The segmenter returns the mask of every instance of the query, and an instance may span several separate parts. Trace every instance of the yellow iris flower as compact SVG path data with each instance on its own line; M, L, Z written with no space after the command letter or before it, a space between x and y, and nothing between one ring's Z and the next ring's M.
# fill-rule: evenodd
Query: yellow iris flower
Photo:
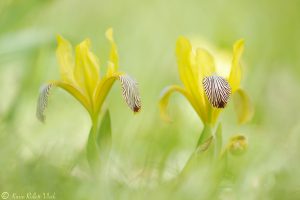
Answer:
M169 121L170 119L166 111L170 96L174 92L178 92L185 96L199 116L202 121L205 125L214 125L216 122L221 111L226 105L230 95L234 95L235 105L240 123L245 122L251 118L252 110L249 99L245 92L240 87L242 75L240 63L240 59L244 49L244 40L238 40L233 47L233 55L230 72L226 77L221 76L215 65L214 59L210 53L204 49L198 48L194 50L189 40L182 36L177 40L176 47L176 53L179 73L183 86L173 85L165 88L162 93L159 104L162 118Z
M141 105L137 84L134 79L122 72L118 71L119 63L117 48L113 38L113 31L111 28L106 31L106 36L111 44L111 49L108 64L108 68L106 74L102 75L100 73L100 65L97 57L90 49L91 43L89 39L87 39L80 43L75 49L75 58L74 58L71 45L67 40L60 36L57 37L58 45L56 53L58 61L60 65L60 70L61 80L57 81L51 81L46 85L41 88L40 94L37 107L37 118L43 122L45 118L44 112L47 106L49 93L50 89L55 86L63 89L69 93L79 101L85 108L88 112L94 124L97 123L98 114L105 99L112 86L116 80L120 80L123 92L123 96L127 104L135 112L139 112Z

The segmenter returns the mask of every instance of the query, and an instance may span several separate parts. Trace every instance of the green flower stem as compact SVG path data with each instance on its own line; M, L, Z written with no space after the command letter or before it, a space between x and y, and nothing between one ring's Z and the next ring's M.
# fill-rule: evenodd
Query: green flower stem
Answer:
M194 151L191 155L190 157L183 168L179 176L179 177L183 176L188 169L193 165L193 163L197 161L197 158L199 158L200 153L206 150L208 147L207 148L203 148L203 150L201 150L202 149L201 147L207 145L205 144L212 136L212 125L206 124L203 129L201 134L198 140L196 147ZM208 145L210 145L209 142ZM200 151L199 150L200 148Z
M90 130L87 146L87 158L91 168L95 171L96 170L100 168L98 167L103 167L107 164L110 157L110 151L112 142L111 123L109 111L106 111L102 118L101 122L98 121L98 115L90 118L92 118L92 123L91 132Z
M87 145L86 144L87 159L91 169L93 170L97 168L96 167L98 160L98 148L96 138L97 138L98 122L98 117L91 117L92 121L92 125L91 129L89 133Z
M202 132L198 140L197 145L195 151L208 139L212 136L212 128L213 126L209 124L206 124L206 126L205 124Z
M215 143L214 154L215 160L219 159L221 156L222 147L223 143L222 132L222 125L220 122L219 124L216 131L215 130L214 139L214 145Z
M94 116L92 119L92 132L94 135L96 140L96 137L98 129L98 116Z

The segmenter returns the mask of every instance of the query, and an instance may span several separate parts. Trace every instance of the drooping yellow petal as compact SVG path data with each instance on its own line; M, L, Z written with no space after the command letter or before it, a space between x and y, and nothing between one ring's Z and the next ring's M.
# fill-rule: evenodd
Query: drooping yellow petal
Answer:
M239 89L233 94L233 98L235 109L237 114L238 122L242 124L243 123L245 123L251 119L254 113L254 109L250 100L248 96L243 89Z
M124 73L120 72L116 72L111 75L112 76L107 76L103 77L97 87L94 98L94 99L96 111L97 114L100 110L102 105L112 86L117 79L121 82L122 90L122 95L129 108L134 112L139 112L141 105L139 93L137 84L135 80L128 75Z
M239 40L234 44L233 51L233 58L232 63L231 70L229 78L229 82L231 86L233 94L240 86L241 78L241 72L240 59L244 49L244 40Z
M249 97L246 93L245 91L240 88L233 93L231 98L233 101L236 112L238 123L243 124L247 122L252 119L254 113L254 109ZM211 110L211 120L212 124L215 124L222 110L223 109L213 108Z
M108 70L107 74L111 74L117 70L119 66L119 58L117 50L117 46L114 40L113 35L113 30L114 29L110 28L106 31L106 37L109 41L111 44L111 48L109 57Z
M90 104L88 99L82 93L79 89L72 85L66 82L60 81L52 81L47 84L48 85L44 85L41 87L40 94L38 99L36 115L39 120L43 122L45 121L45 117L44 113L46 108L47 108L48 103L48 99L50 92L50 90L54 87L59 87L63 89L73 96L75 98L84 106L91 116L92 116L92 109L91 104Z
M72 48L71 44L65 39L62 36L58 35L57 38L58 46L56 52L57 59L59 63L60 67L59 66L61 78L64 82L65 81L72 83L74 82L73 72L74 68L74 59L73 55Z
M184 96L190 103L197 113L202 120L203 118L201 111L200 113L197 104L192 97L185 89L181 87L176 85L172 85L165 88L162 92L159 102L160 114L162 119L170 122L171 120L168 114L167 113L167 108L171 94L174 92L178 92Z
M59 87L63 89L73 96L76 99L83 105L90 114L92 113L92 107L90 102L83 93L79 89L72 85L64 82L58 81L54 82L53 82L55 86Z
M98 59L90 50L90 40L86 39L76 47L76 64L74 72L74 74L76 81L82 89L86 91L92 99L94 92L100 78L99 71L99 63Z

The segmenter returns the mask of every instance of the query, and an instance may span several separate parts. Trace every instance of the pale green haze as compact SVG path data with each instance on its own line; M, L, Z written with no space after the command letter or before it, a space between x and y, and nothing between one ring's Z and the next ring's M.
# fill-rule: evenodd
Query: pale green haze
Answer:
M300 0L255 0L251 1L225 0L82 0L0 0L0 199L13 200L19 198L43 199L68 200L207 200L295 200L300 199L300 59ZM252 119L243 125L237 122L234 104L231 100L218 119L222 124L223 150L231 137L239 134L246 137L248 146L241 156L228 155L225 167L204 152L198 162L188 169L184 167L194 150L203 128L203 123L185 97L173 93L167 109L172 121L168 123L160 118L159 101L162 90L169 85L181 85L175 52L176 42L179 36L183 36L204 46L208 44L231 55L233 42L244 38L245 46L241 61L243 75L241 85L250 98L255 111ZM122 97L122 88L119 81L114 84L102 107L99 119L109 110L112 140L110 154L107 146L97 154L98 159L94 167L88 162L86 147L91 126L89 114L80 103L67 92L55 87L50 93L48 106L45 112L47 122L43 123L36 118L36 108L41 86L52 80L60 80L59 64L56 58L57 34L63 36L75 46L85 39L90 37L92 51L99 57L101 77L106 73L111 45L105 37L105 31L112 26L119 55L119 70L133 77L138 83L142 106L140 112L134 114ZM110 130L108 126L101 130ZM217 55L211 52L217 60Z

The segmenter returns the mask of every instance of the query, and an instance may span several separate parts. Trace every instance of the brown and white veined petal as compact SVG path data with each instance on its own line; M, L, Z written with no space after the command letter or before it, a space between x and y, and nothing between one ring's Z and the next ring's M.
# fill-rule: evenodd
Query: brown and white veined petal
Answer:
M212 106L218 108L224 108L228 102L231 92L231 88L229 84L223 77L215 75L211 76L209 76L204 78L203 81L204 90L207 97Z
M129 107L129 108L135 112L139 112L139 111L141 107L141 102L138 87L138 85L136 81L128 75L126 74L118 76L121 83L122 89L122 94L125 101Z
M37 106L36 115L38 119L42 122L46 121L45 120L45 116L44 113L47 107L48 103L48 98L50 94L50 90L53 88L53 84L51 83L47 85L44 85L41 87L39 96Z

